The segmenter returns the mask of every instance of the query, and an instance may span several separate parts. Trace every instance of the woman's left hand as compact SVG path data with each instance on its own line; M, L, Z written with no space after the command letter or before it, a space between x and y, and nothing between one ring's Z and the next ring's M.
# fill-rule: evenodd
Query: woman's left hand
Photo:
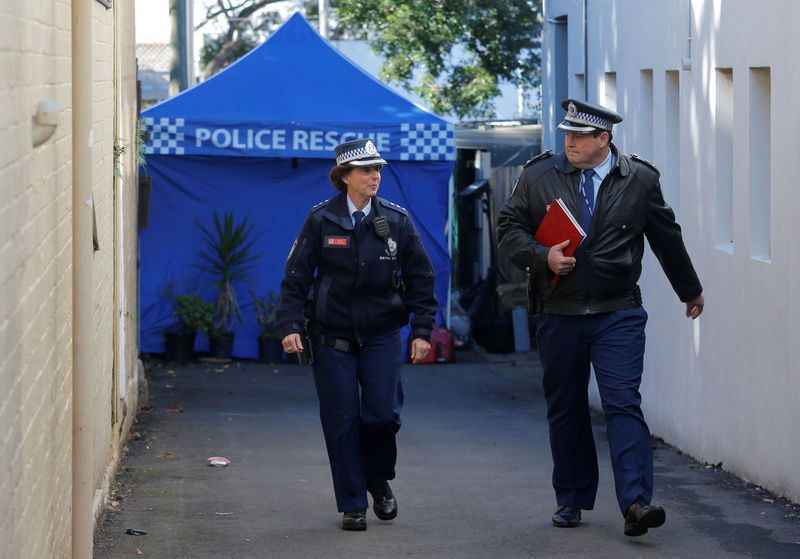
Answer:
M417 363L423 359L428 356L431 346L429 342L424 340L420 338L415 338L412 342L409 357L412 363Z
M302 352L304 349L303 344L302 346L300 335L296 333L291 334L283 338L282 343L284 351L288 353Z

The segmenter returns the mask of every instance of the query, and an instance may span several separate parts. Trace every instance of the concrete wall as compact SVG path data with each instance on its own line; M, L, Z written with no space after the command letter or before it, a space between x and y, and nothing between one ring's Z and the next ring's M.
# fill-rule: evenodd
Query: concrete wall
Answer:
M72 556L72 474L73 305L72 26L72 1L53 1L4 3L0 10L0 68L0 147L0 182L4 191L0 210L0 380L0 558L59 558ZM122 179L115 179L113 169L114 136L133 146L136 114L133 3L116 1L111 11L91 0L92 7L93 69L92 189L96 211L98 246L89 276L93 282L92 310L96 356L90 375L95 391L92 397L92 479L97 490L97 512L136 406L136 288L135 167L132 146L122 159ZM55 134L34 148L34 116L40 101L57 101ZM125 327L119 318L129 312Z
M789 27L800 15L800 5L790 0L771 0L769 7L746 0L705 1L673 0L587 0L588 73L584 71L582 0L546 0L543 71L543 146L563 150L554 128L563 116L557 82L568 83L569 95L584 99L584 86L588 86L588 100L616 108L626 119L615 127L615 142L623 152L641 153L661 168L663 193L680 218L686 242L704 286L707 308L699 321L690 322L651 253L647 254L641 286L650 316L643 391L645 413L653 432L702 461L722 464L725 469L798 502L800 498L800 446L797 441L800 347L792 337L800 328L800 302L793 289L800 274L800 254L795 245L800 192L792 164L800 147L800 107L794 99L800 80L799 40ZM566 43L568 63L558 62Z

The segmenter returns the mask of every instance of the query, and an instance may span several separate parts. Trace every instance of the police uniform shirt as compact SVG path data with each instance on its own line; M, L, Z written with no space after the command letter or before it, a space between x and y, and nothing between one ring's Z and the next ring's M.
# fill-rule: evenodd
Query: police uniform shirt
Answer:
M615 162L615 157L612 151L609 148L609 153L603 162L594 168L595 173L592 178L594 193L593 200L596 202L598 198L598 192L601 185L606 176L610 173L614 166Z
M355 222L354 212L358 210L348 195L346 196L348 211L354 226L356 225ZM364 220L370 214L371 210L372 203L372 199L370 199L364 208L361 210L364 214Z

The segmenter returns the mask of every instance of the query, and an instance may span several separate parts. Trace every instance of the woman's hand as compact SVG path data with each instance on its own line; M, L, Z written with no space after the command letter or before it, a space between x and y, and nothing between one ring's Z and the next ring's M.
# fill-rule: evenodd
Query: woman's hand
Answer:
M286 353L289 354L297 352L302 352L304 348L301 342L301 338L298 333L290 334L283 338L282 343L283 348Z
M420 338L415 338L412 342L409 357L412 363L417 363L423 359L429 354L430 350L430 343Z

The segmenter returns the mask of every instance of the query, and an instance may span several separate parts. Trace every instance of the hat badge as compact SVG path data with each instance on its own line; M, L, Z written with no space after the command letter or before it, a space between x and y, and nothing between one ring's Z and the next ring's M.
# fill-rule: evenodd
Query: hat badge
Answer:
M371 155L377 153L377 150L374 144L371 140L368 140L365 145L364 149L365 149L366 153Z
M567 111L568 115L573 117L577 115L577 109L574 103L570 102L568 106L568 110Z

